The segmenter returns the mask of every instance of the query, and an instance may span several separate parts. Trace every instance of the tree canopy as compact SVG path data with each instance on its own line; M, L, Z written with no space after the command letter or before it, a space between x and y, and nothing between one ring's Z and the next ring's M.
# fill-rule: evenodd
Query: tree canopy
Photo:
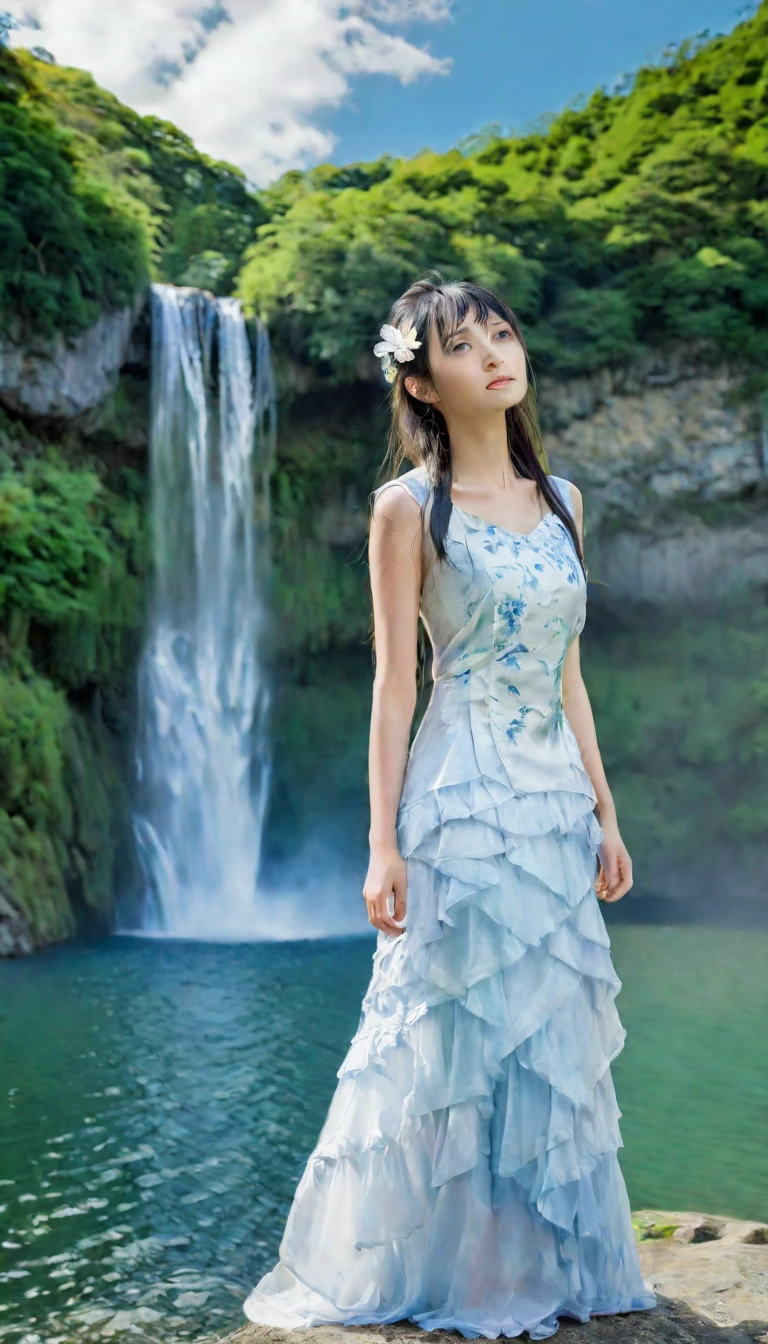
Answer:
M217 293L230 293L246 245L267 215L239 169L200 153L189 138L171 124L155 117L141 117L99 86L88 73L0 47L0 310L5 321L19 318L27 330L75 332L94 322L102 309L123 305L151 277L205 288Z
M360 355L373 344L391 303L416 276L434 266L450 278L464 277L499 289L524 322L534 360L556 373L588 372L668 343L691 343L704 357L727 358L757 372L768 368L768 1L727 36L688 42L670 50L658 67L644 67L617 93L598 89L583 106L573 106L530 133L513 138L492 133L442 155L426 150L407 160L386 156L373 162L287 173L261 196L270 218L258 228L238 284L245 302L269 321L277 339L298 361L313 364L332 384L353 380Z
M442 155L426 149L408 160L385 155L374 161L288 172L267 190L253 191L238 168L208 158L173 124L129 110L84 72L0 48L0 304L4 313L45 331L81 329L103 308L121 303L151 277L238 294L270 324L277 346L331 383L353 382L395 297L418 275L435 266L450 278L468 277L502 291L524 323L535 362L554 373L575 375L639 356L647 348L685 342L703 355L740 363L761 381L768 361L768 0L727 36L703 37L670 49L659 66L642 68L616 92L603 89L525 134L505 137L496 126Z

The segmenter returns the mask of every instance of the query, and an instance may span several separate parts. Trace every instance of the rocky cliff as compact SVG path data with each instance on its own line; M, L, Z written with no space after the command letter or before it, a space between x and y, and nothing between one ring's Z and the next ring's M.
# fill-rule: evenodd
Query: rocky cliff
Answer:
M0 333L0 402L10 411L23 417L71 420L100 405L117 387L121 370L127 361L140 314L146 309L147 295L141 291L133 304L111 313L103 313L95 324L78 335L67 338L60 333L50 337L39 336L31 339L23 334L20 326Z
M725 370L708 370L680 355L619 371L605 370L597 376L564 383L544 382L540 394L544 442L552 470L576 481L586 497L590 574L597 600L655 605L700 603L768 583L768 430L757 405L744 397L737 377Z
M550 469L575 481L585 496L587 556L594 603L677 609L683 606L705 607L730 594L747 593L768 583L768 409L746 391L742 373L723 366L712 369L680 350L578 378L540 378L537 389L544 444ZM352 549L366 537L368 520L365 498L384 448L386 429L378 368L365 352L358 362L359 387L369 394L361 409L347 410L350 448L365 434L369 441L367 455L355 459L356 475L341 493L327 480L325 492L313 491L313 528L318 538L332 547ZM303 440L322 437L329 414L327 394L321 414L298 431ZM280 469L293 465L284 427ZM298 404L319 397L315 384L301 389ZM339 475L349 470L349 462L337 452Z

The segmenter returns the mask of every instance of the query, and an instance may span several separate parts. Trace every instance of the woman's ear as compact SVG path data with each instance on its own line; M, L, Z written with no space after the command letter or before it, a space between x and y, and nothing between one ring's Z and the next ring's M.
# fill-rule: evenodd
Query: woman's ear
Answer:
M435 403L438 399L435 389L429 381L412 376L408 376L403 381L406 389L415 399L430 403Z

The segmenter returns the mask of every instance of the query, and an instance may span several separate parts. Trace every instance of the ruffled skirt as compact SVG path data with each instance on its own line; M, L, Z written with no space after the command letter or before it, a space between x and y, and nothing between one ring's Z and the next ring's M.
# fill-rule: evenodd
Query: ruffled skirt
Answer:
M406 1318L427 1329L454 1329L466 1336L549 1338L564 1315L575 1319L652 1308L657 1299L642 1278L625 1185L617 1157L621 1141L610 1064L626 1038L613 1002L621 985L611 960L609 939L593 886L600 832L590 795L573 787L520 794L506 780L479 774L403 800L398 815L398 841L408 869L406 932L398 938L379 932L370 985L322 1130L296 1189L275 1267L263 1276L243 1305L249 1320L290 1329L324 1323L381 1324Z

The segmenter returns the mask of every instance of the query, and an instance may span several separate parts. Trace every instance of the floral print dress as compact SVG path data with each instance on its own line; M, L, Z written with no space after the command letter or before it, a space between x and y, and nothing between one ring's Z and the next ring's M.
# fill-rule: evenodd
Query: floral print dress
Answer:
M407 912L402 936L378 933L370 984L319 1138L296 1189L276 1264L254 1287L243 1307L251 1321L291 1328L323 1323L380 1324L406 1318L427 1329L456 1329L464 1335L550 1337L560 1320L652 1308L657 1302L641 1275L627 1194L616 1152L622 1143L610 1065L626 1038L613 1001L620 987L594 885L600 832L595 793L562 705L562 671L568 646L586 621L586 583L568 530L554 511L523 536L453 506L446 543L450 562L427 565L419 609L432 645L434 690L409 752L397 821L398 844L407 864ZM425 468L415 468L380 489L406 488L423 504L430 490ZM571 507L569 482L551 477L567 509Z

